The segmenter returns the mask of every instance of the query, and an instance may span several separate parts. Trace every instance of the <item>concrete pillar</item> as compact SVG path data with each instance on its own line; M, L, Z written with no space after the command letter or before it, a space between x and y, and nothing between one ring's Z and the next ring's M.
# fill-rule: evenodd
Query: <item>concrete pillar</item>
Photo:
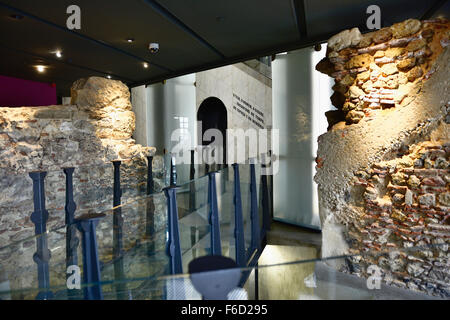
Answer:
M313 179L315 172L315 159L317 147L317 139L320 134L326 132L327 122L324 113L332 108L329 99L331 92L332 81L327 77L322 75L314 69L317 62L325 55L326 46L318 53L312 48L307 48L276 56L272 64L272 77L273 129L279 129L279 144L280 160L279 172L274 177L274 219L298 225L316 229L320 229L320 223L318 209L317 186Z
M196 123L195 74L187 75L167 80L165 83L159 83L147 86L141 86L132 88L132 98L133 110L136 116L136 127L133 135L137 143L147 146L153 146L157 148L157 153L162 153L164 149L171 150L175 146L176 142L171 141L171 136L174 130L179 129L186 129L191 136L191 141L187 148L194 146L196 130L195 129Z
M152 146L157 148L157 154L163 154L165 148L169 152L178 152L175 148L177 145L187 152L186 160L184 163L178 159L177 162L177 175L180 181L189 181L189 176L190 150L194 147L196 139L196 104L195 73L167 80L163 83L159 83L147 86L141 86L132 89L132 100L133 110L136 116L136 127L133 135L137 143L146 146ZM179 134L181 129L190 137L190 141L181 143L178 141L171 141L172 135L178 129ZM166 157L166 168L170 168L170 158Z

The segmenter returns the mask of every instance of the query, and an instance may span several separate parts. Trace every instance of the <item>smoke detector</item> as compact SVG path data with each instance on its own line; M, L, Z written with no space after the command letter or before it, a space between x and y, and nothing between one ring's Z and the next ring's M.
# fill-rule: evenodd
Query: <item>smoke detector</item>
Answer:
M155 54L159 52L159 43L150 43L149 45L149 49L152 54Z

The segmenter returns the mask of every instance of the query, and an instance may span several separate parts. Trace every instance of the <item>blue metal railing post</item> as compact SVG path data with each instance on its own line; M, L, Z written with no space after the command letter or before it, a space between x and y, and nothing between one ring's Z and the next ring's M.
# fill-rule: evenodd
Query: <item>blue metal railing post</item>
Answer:
M177 182L177 173L175 161L175 156L174 158L171 154L170 156L171 158L170 169L170 186L176 186Z
M113 161L114 169L113 200L113 246L113 254L114 258L119 258L122 254L123 248L122 237L122 233L123 219L121 213L121 200L122 192L120 184L120 169L121 161L117 160Z
M63 170L66 177L66 185L65 208L66 238L66 268L78 265L78 260L77 249L79 245L79 240L76 234L76 227L74 223L75 219L74 214L76 210L76 203L74 202L73 191L73 178L74 168L73 167L69 168L64 168ZM77 295L78 291L77 289L68 289L67 291L69 299ZM70 273L66 275L66 280L70 277Z
M147 156L148 165L147 170L147 187L146 191L147 195L149 195L154 192L154 185L152 169L153 169L153 156Z
M83 269L84 298L87 300L103 300L103 295L100 282L101 282L101 276L99 259L98 254L98 248L96 236L96 227L99 221L104 215L85 215L75 220L78 229L82 234Z
M260 235L260 226L259 221L257 193L255 165L254 163L250 163L250 177L251 181L250 185L251 203L251 210L250 214L251 224L251 245L252 251L256 249L260 250L261 246Z
M148 163L147 172L147 187L146 192L147 196L146 207L146 237L148 242L147 245L147 251L148 255L152 255L155 251L155 245L153 237L155 233L154 218L155 207L152 194L154 193L154 186L152 165L153 157L151 156L147 156Z
M44 180L47 173L45 172L33 172L28 174L33 181L33 194L34 210L31 215L31 221L35 224L36 246L36 251L33 256L33 260L37 264L38 270L38 280L39 292L35 298L39 300L45 300L53 298L53 293L49 290L50 286L49 271L49 261L51 256L50 251L48 248L48 244L46 232L46 225L49 214L45 206L45 197Z
M119 160L115 160L111 162L113 162L114 170L114 177L113 196L113 206L115 207L120 205L121 204L121 200L122 192L120 184L120 171L121 161Z
M65 209L65 221L66 225L69 225L74 223L74 214L76 210L76 203L74 202L73 191L73 178L74 168L72 167L70 168L64 168L63 171L66 177L66 188Z
M243 220L242 205L241 192L240 187L240 183L239 166L237 163L232 165L234 169L234 193L233 200L235 212L235 227L234 231L236 252L236 262L239 267L246 267L245 248L245 240Z
M271 220L270 210L269 205L269 192L267 176L267 170L264 170L264 171L261 177L262 189L262 200L263 218L263 222L261 238L265 238L267 231L270 230ZM261 167L266 168L265 164Z
M123 221L121 203L121 199L122 193L120 181L120 167L122 161L118 160L113 161L114 169L113 199L113 250L114 268L115 280L121 280L126 276L124 276L123 253ZM115 287L118 299L122 300L126 298L125 293L126 289L123 283L119 282Z
M190 182L189 203L189 209L192 213L195 209L196 205L195 192L196 194L195 185L195 180L194 182L195 174L195 163L194 165L195 159L195 150L191 150L191 155L190 174Z
M189 151L191 151L191 155L190 160L191 158L190 169L190 180L194 180L195 176L195 171L196 173L195 166L195 150L193 149Z
M189 212L191 213L195 211L196 209L196 189L195 172L196 174L195 165L195 149L192 149L190 154L191 157L190 162L191 160L190 167L190 172L189 195ZM192 254L194 258L196 258L197 250L197 249L193 247L195 246L197 239L197 227L196 225L192 225L190 229L191 235Z
M154 233L154 211L155 207L153 201L153 197L148 197L147 201L146 212L146 235L149 239ZM153 159L152 155L147 157L148 162L147 173L147 187L146 192L147 196L151 195L154 191L154 185L152 169L152 163Z
M181 250L179 229L178 222L178 214L176 198L176 187L169 187L164 189L165 194L167 199L168 229L168 237L166 247L166 252L169 257L170 261L169 266L169 273L173 275L182 273L182 259Z
M209 211L208 213L209 217L209 221L211 229L210 231L211 237L211 255L222 255L221 246L220 228L219 221L219 216L217 200L216 181L215 176L216 172L210 172L208 175L209 179L208 188L208 203Z

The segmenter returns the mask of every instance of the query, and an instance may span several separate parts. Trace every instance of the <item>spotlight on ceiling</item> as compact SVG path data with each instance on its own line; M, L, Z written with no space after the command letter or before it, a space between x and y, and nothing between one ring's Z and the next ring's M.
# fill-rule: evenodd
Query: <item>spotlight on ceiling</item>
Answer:
M134 42L134 39L132 38L127 38L126 41L130 43Z
M111 79L111 76L109 75L105 76L109 79Z
M35 66L36 70L40 73L43 73L45 71L46 67L47 66L41 65L37 65Z
M143 65L144 68L148 68L149 67L148 63L144 62Z
M54 52L56 53L55 54L57 58L61 58L62 56L62 52L58 50Z

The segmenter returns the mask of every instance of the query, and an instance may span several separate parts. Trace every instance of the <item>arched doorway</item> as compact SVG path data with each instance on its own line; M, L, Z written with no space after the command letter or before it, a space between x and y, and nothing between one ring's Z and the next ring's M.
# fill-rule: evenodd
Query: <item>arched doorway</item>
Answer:
M201 132L198 132L200 139L202 145L208 145L214 141L203 141L203 136L206 131L211 128L218 129L222 133L223 141L223 159L222 163L226 164L226 148L227 144L226 140L227 120L227 110L223 102L219 99L215 97L209 97L202 102L197 112L197 120L202 122L201 128Z

